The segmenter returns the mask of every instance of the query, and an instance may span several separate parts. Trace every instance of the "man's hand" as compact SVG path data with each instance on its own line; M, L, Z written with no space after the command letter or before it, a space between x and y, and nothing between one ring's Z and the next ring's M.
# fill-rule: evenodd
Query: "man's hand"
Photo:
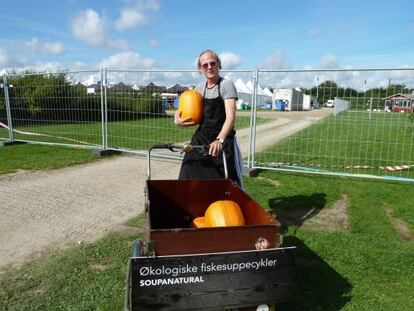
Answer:
M178 110L177 109L174 115L174 122L177 126L181 126L182 127L195 125L195 123L194 121L190 121L192 120L191 117L186 118L182 119L181 116L182 112Z
M212 142L209 147L209 155L215 157L219 156L221 152L223 147L221 142L217 140L216 140Z

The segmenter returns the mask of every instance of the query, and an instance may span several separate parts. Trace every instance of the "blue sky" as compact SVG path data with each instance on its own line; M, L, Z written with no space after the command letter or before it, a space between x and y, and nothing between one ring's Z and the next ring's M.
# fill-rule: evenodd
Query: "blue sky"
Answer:
M9 1L0 0L0 69L14 70L33 69L37 71L65 69L73 70L92 69L103 67L121 69L195 69L195 60L201 51L208 48L218 51L226 69L251 69L255 67L266 69L337 68L414 67L414 1L373 1L272 0L254 1L213 0L207 1L185 0L96 0L26 1L19 0Z

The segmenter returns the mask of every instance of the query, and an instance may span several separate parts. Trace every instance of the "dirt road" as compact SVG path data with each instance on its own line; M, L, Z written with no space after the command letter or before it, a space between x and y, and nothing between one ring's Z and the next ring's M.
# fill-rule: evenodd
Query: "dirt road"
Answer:
M50 171L28 172L24 171L6 175L0 175L0 193L1 197L0 212L0 269L8 265L17 266L46 252L70 246L80 242L89 242L101 237L114 227L143 211L145 198L144 193L146 174L146 159L121 156L109 159L103 159L94 163ZM256 151L259 151L287 136L299 131L331 113L328 108L306 112L259 112L259 116L271 117L274 121L259 126L257 130ZM180 163L172 160L153 161L152 173L155 178L166 179L177 179ZM243 155L247 154L249 142L249 129L237 131Z

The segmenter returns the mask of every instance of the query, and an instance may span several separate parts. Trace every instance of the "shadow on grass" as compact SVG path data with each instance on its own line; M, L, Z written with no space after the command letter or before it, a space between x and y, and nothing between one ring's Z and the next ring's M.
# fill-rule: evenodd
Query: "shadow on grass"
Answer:
M278 220L282 225L282 232L286 232L288 226L292 226L300 227L306 220L311 218L315 216L325 207L326 203L325 193L315 193L310 196L300 195L287 197L283 197L273 198L269 199L269 206L272 212Z
M297 246L295 270L295 283L293 288L292 299L288 302L276 306L276 310L322 310L327 311L340 310L351 298L350 293L352 285L314 252L302 241L296 237L292 236L287 236L284 241L284 246Z

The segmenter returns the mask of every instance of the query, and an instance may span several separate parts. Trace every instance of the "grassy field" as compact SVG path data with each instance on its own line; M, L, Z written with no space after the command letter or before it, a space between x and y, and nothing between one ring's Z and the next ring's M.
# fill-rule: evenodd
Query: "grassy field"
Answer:
M185 128L181 128L174 125L172 117L168 115L164 117L148 118L130 121L116 122L108 122L108 146L116 148L125 148L137 150L144 150L156 143L167 143L188 141L195 130L195 127ZM75 124L71 123L69 124L39 125L17 126L15 129L28 134L15 133L13 137L17 140L23 140L61 143L65 144L92 145L102 145L102 130L101 123L87 123ZM250 123L250 118L246 117L238 117L235 124L235 128L238 129L249 127ZM0 138L8 138L8 132L5 128L0 128ZM260 124L268 120L261 117L257 122Z
M263 172L256 178L245 178L246 192L278 218L283 224L285 246L297 245L296 278L291 302L277 306L278 310L414 310L414 197L412 193L412 184L387 181L361 180L323 176L268 172ZM67 250L48 254L19 268L5 268L0 270L0 310L122 310L123 306L126 265L132 251L133 239L144 238L142 233L110 233L104 238L92 244L77 245ZM6 165L15 169L35 169L54 168L94 160L89 150L19 145L0 148L0 168ZM361 129L357 125L354 129L344 115L342 121L327 120L291 138L290 148L295 140L303 140L306 135L314 139L319 131L331 133L326 143L327 154L336 154L336 149L341 147L332 137L341 133L333 124L342 125L343 135L348 127L356 138ZM347 216L347 224L335 225L332 219L323 215L337 207L339 201ZM410 124L401 118L398 138L411 140L403 129ZM385 130L368 128L375 142L380 137L386 138ZM127 225L143 227L144 223L142 215L137 215ZM310 146L301 149L298 142L297 153L305 155ZM387 128L389 120L383 119L375 122ZM376 154L374 143L369 149ZM386 114L394 118L401 115ZM319 217L319 222L309 223ZM367 119L361 119L361 127ZM364 112L360 117L368 117ZM314 147L320 151L323 147ZM410 153L407 159L413 159Z
M296 279L291 302L277 306L277 310L414 310L414 243L412 239L414 228L414 198L412 194L412 185L388 182L364 181L341 178L296 175L284 173L263 172L256 178L245 178L246 191L260 204L283 221L285 246L292 245L297 246ZM76 246L68 250L48 255L38 260L31 262L19 269L4 269L0 275L0 299L4 310L123 310L124 285L127 261L131 255L133 239L143 238L143 234L112 233L95 243ZM347 226L328 230L323 225L307 227L305 219L316 218L345 197L347 198L345 207L348 218ZM143 216L130 220L128 225L143 226ZM404 239L401 234L401 223L408 228L410 235ZM398 219L400 227L394 225Z
M98 158L92 154L90 149L73 149L64 147L43 145L15 145L0 148L0 174L11 173L19 169L36 170L61 168L66 166L80 164L98 160ZM179 128L173 125L172 117L164 118L145 119L134 121L109 123L108 132L110 146L115 146L138 150L144 150L155 143L166 143L188 141L196 128ZM38 126L27 126L23 128L19 127L19 131L48 134L54 137L15 134L15 140L35 140L43 142L53 142L69 144L78 144L82 145L82 141L97 145L101 144L101 123L89 123L87 124L77 124ZM235 127L239 129L249 127L250 119L246 117L238 117ZM8 133L5 128L0 128L0 137L8 137ZM267 119L259 118L258 123L265 123Z
M0 174L4 174L16 172L18 170L36 170L57 169L73 165L76 165L98 160L100 158L92 154L91 150L87 149L79 149L42 145L27 145L21 144L0 148Z
M370 114L362 111L343 112L337 116L331 116L314 125L287 138L263 152L258 153L255 157L257 161L266 165L273 163L284 163L322 170L351 173L396 176L414 178L414 169L393 172L385 171L379 167L397 165L414 165L414 125L408 114L379 112ZM369 166L363 169L348 167L349 166Z
M410 118L408 114L376 112L370 113L362 111L348 111L336 116L331 116L285 139L266 150L256 154L255 159L260 165L271 166L280 163L322 171L377 175L410 178L414 178L414 168L397 171L384 171L383 166L406 165L414 165L414 118ZM120 122L109 122L108 127L108 147L123 148L137 150L144 150L154 143L180 142L188 140L195 128L179 128L174 126L171 115L162 117ZM34 135L15 134L15 139L30 140L74 144L102 145L102 129L100 123L86 123L82 124L65 124L16 127L21 131L46 134L42 136ZM237 117L235 129L245 128L249 126L250 117ZM5 129L0 129L0 137L7 137L8 133ZM257 124L265 123L268 119L258 118Z

